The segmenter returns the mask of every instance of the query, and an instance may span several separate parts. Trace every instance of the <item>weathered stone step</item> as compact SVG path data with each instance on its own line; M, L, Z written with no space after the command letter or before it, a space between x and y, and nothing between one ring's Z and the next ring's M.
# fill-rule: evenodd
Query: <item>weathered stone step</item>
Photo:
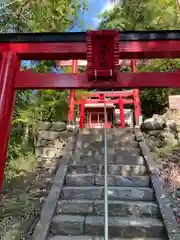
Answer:
M164 227L163 223L159 220L154 218L139 218L130 216L132 217L109 217L108 221L109 231L109 237L124 237L126 238L131 237L159 237L163 236L164 231ZM72 235L84 235L82 234L93 236L104 236L104 217L98 216L95 217L91 216L83 217L85 216L62 215L57 215L52 219L51 226L51 231L53 234Z
M151 188L123 187L109 187L108 190L108 196L109 200L120 200L125 201L123 200L138 201L153 201L154 199L154 193L152 189ZM74 187L66 187L62 188L61 199L71 200L69 199L80 199L95 200L102 199L104 196L104 188L102 187L88 187L90 186L82 187L78 187L72 186Z
M144 158L141 156L130 156L130 155L128 156L124 155L126 156L115 154L114 156L114 160L116 164L133 165L139 165L144 164Z
M141 156L127 156L129 157L119 155L111 154L113 153L108 153L107 159L109 164L112 163L122 164L127 165L140 165L144 164L144 158ZM71 164L88 164L92 165L97 164L103 164L104 162L104 155L98 154L94 155L92 154L90 155L86 154L85 156L85 154L81 156L76 155L71 157L73 158L70 161Z
M115 153L121 155L119 154L124 155L122 154L128 155L126 154L133 156L139 156L141 153L140 148L125 147L120 147L116 148L113 148L112 151L114 150Z
M130 147L134 148L138 148L139 146L138 142L134 140L135 141L113 141L113 145L115 148L124 147L130 148Z
M85 223L85 217L83 216L64 215L63 215L57 215L52 219L50 229L53 234L71 235L84 235L85 233L84 229Z
M94 141L90 142L88 141L84 142L80 141L77 141L76 145L78 148L82 148L82 149L86 148L97 147L102 147L104 143L103 139L102 141ZM107 140L107 146L109 147L113 147L114 145L115 144L111 141L113 140Z
M109 216L114 216L125 217L129 216L146 217L155 217L159 218L160 216L159 209L158 205L152 202L148 202L136 201L138 202L130 201L114 201L110 200L109 202L108 200L108 210ZM62 200L58 202L56 214L60 214L81 215L87 215L104 216L104 200L69 200L71 201L66 200Z
M74 157L73 155L70 161L71 164L87 164L85 165L89 164L91 165L98 164L103 164L104 162L104 154L91 154L87 155L89 154L84 154L80 156L78 153L75 153ZM108 162L109 163L115 163L115 159L114 154L108 152L107 156Z
M163 235L164 231L164 227L163 223L159 220L152 218L147 218L127 217L123 218L119 217L109 217L109 223L108 221L109 231L109 236L112 237L126 237L124 238L131 237L160 237ZM97 217L87 216L85 222L85 234L90 235L102 235L103 237L104 231L104 217Z
M109 175L145 175L147 172L147 170L145 166L143 165L125 165L109 164L107 170ZM87 173L104 174L104 165L83 165L78 164L76 165L70 165L68 168L68 173L74 174Z
M148 176L129 176L109 175L108 178L108 186L112 186L131 187L149 187L149 183L150 181ZM91 173L83 174L67 174L66 177L66 185L71 186L91 186L95 185L100 186L104 186L104 175L99 175Z
M112 186L131 187L149 187L149 185L150 181L149 176L120 176L116 175L110 176L109 174L108 179L108 186ZM104 186L104 175L96 175L95 182L95 184L100 186Z
M136 131L135 130L134 128L114 128L113 131L113 135L118 136L122 135L123 134L132 134Z
M124 134L117 136L119 135L116 136L115 134L112 138L112 140L116 142L117 141L127 142L136 141L136 137L135 134L125 134L123 135Z
M114 153L114 152L119 155L132 156L140 156L141 153L139 148L132 148L122 147L116 148L112 147L108 147L107 151L110 153ZM89 154L87 155L100 154L104 154L104 146L102 143L103 146L101 147L92 147L77 149L78 150L82 151L80 152L80 156L86 155Z
M100 237L96 236L98 237L94 236L95 237L89 236L69 236L57 235L59 236L55 236L48 239L49 240L104 240L104 237ZM133 238L133 240L163 240L165 239L159 238ZM126 239L120 238L111 238L111 240L132 240L132 238L124 238Z
M134 140L134 141L125 142L120 140L118 141L107 140L107 147L108 147L124 148L124 147L128 148L132 147L133 148L137 148L139 147L138 142ZM82 148L84 151L84 149L97 148L102 148L104 144L104 140L100 141L82 141L80 140L76 142L76 147L78 148Z

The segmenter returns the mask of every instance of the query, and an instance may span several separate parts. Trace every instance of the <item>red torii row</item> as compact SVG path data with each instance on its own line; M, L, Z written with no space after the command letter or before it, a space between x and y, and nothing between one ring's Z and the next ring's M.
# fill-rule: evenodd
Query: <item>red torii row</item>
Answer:
M79 104L80 106L80 128L84 128L84 105L88 103L98 103L104 101L105 97L118 97L118 99L116 100L106 100L106 104L107 103L119 104L120 110L120 119L121 127L123 128L125 127L124 106L126 104L134 104L135 120L137 126L139 123L139 118L141 115L140 98L139 93L139 89L135 89L127 92L115 93L111 93L101 94L93 92L85 94L79 94L77 95L75 90L70 90L69 100L68 109L68 121L74 121L74 110L75 104ZM77 73L78 67L81 64L78 64L78 60L72 60L67 62L59 61L57 65L64 66L68 66L72 65L72 73ZM132 72L136 72L136 60L131 60L130 62L131 66L131 70ZM94 97L99 98L94 100L90 99L83 99L86 97ZM133 99L127 99L124 97L129 97L133 95ZM81 98L81 100L77 100L76 98L77 96Z
M11 126L11 122L16 90L20 89L111 89L154 87L180 87L180 72L121 72L117 71L117 67L119 59L141 59L164 58L180 58L180 31L155 31L141 32L137 31L120 32L112 30L106 30L104 31L95 31L72 33L22 33L0 34L0 129L1 133L0 142L0 187L2 186L7 152L8 143ZM87 59L87 73L69 74L45 73L42 74L29 71L20 71L20 60L68 60L70 59Z

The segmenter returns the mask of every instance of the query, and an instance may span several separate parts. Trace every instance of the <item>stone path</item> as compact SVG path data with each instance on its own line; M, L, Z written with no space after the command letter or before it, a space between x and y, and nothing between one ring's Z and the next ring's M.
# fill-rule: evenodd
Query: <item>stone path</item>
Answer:
M109 218L109 239L124 239L128 240L132 239L143 240L163 240L167 239L174 240L180 240L180 232L174 217L164 190L158 176L158 173L142 136L138 130L128 129L110 129L107 134L108 142L108 196L109 202L108 206L109 210L108 214ZM82 130L76 138L75 144L70 145L55 178L50 194L44 203L42 210L41 218L34 233L33 240L77 240L102 240L104 235L104 167L103 144L103 137L102 130Z

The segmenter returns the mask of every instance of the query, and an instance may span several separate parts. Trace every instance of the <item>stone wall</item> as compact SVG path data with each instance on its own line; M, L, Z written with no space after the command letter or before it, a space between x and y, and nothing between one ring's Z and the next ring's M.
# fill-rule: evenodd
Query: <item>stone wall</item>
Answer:
M67 131L66 126L66 124L62 122L55 122L51 123L47 122L40 122L37 127L36 152L35 150L36 156L36 160L37 158L38 163L47 164L45 165L57 164L58 162L57 160L61 159L61 156L64 148L68 142L70 136L71 137L72 136L72 132Z
M143 132L146 139L146 141L148 145L152 151L156 148L160 148L168 146L168 147L172 148L178 144L179 144L180 140L180 114L179 112L175 112L171 110L168 110L165 114L161 115L154 114L151 118L144 120L143 124L141 125L141 129Z

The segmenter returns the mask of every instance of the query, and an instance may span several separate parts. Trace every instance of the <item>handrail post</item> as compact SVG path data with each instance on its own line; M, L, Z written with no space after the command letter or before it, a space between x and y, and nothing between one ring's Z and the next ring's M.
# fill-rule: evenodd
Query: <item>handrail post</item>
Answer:
M107 114L106 107L106 103L104 100L104 215L105 213L104 220L104 239L107 240L108 240L108 181L107 176L108 178L107 169L107 132L106 128L107 124Z

